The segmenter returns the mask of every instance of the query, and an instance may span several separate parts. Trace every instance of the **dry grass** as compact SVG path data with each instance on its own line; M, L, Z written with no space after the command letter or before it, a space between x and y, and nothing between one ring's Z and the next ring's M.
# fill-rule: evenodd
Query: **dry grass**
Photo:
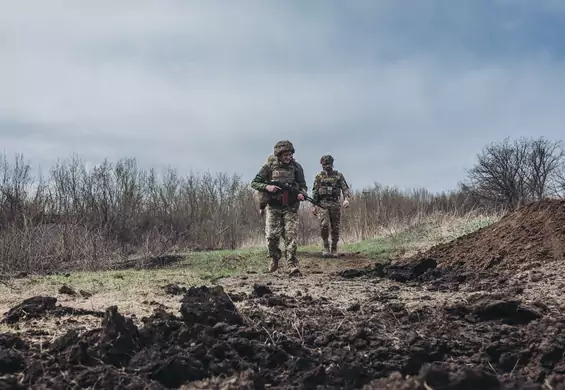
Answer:
M56 296L59 303L66 306L104 311L109 305L117 305L121 312L139 317L151 314L155 306L150 303L157 301L162 304L175 306L178 301L178 297L167 296L163 288L166 284L173 283L186 286L203 281L190 269L181 267L155 270L140 270L110 271L94 273L88 272L73 273L68 276L45 276L14 279L0 287L0 311L4 312L24 299L38 295ZM77 292L75 296L60 294L59 290L63 285L67 285ZM84 297L78 293L81 289L92 296Z
M318 244L300 247L299 254L304 273L308 277L295 280L280 276L284 274L268 275L263 274L268 263L265 247L228 251L198 252L187 254L185 260L170 267L150 270L133 270L90 272L73 272L65 275L35 276L5 280L0 285L0 313L4 312L29 297L40 295L57 297L59 304L71 307L102 311L111 305L117 305L120 312L138 319L151 314L160 305L173 312L178 310L180 297L166 294L164 288L168 283L187 287L192 285L215 284L220 278L224 278L221 283L236 289L241 282L241 274L247 274L246 289L252 281L283 283L288 292L293 294L299 291L322 296L332 295L335 303L345 307L354 299L359 299L378 290L367 288L364 283L349 281L346 286L341 282L328 279L328 274L346 268L361 268L379 259L405 255L457 237L494 222L498 216L477 215L464 217L452 215L437 215L433 217L426 217L404 226L397 225L394 231L370 240L342 245L341 250L359 252L366 257L358 257L334 259L322 259L317 255L321 248ZM58 334L68 327L79 324L88 327L99 323L99 319L89 316L71 317L66 318L48 319L34 323L33 327L51 328ZM415 304L421 303L424 292L402 292L403 298ZM58 293L63 284L70 287L78 293L74 296ZM25 325L18 331L26 331ZM359 290L366 290L360 295Z
M389 227L380 229L379 233L374 234L374 238L360 242L346 243L342 246L351 251L357 251L373 259L380 259L394 257L408 257L420 251L426 250L435 245L449 241L487 226L497 221L502 215L494 214L487 215L479 213L472 213L462 216L446 213L439 213L432 215L423 215L403 224L399 222Z
M502 214L491 214L487 215L479 213L470 213L463 216L451 214L438 214L424 217L397 232L397 237L398 253L405 257L410 256L419 251L427 250L433 246L450 241L488 226L502 218Z

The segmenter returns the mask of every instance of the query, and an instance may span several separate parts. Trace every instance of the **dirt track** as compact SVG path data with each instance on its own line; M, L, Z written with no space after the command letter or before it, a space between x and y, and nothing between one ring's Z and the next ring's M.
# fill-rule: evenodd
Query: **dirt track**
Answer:
M397 264L373 266L366 260L353 255L332 259L304 259L304 277L290 278L282 272L275 275L254 274L219 281L220 286L167 290L179 294L179 311L170 313L157 309L155 315L136 325L113 307L102 313L76 313L76 315L103 316L99 328L81 332L71 330L63 336L43 345L8 334L0 335L0 388L127 388L131 389L190 388L247 389L264 388L485 389L565 389L565 320L561 276L564 263L559 244L565 235L565 225L559 225L565 204L554 201L532 206L474 234ZM70 309L58 307L53 299L27 303L25 310L16 309L4 317L14 323L31 320L21 317L36 312L36 317L68 314Z

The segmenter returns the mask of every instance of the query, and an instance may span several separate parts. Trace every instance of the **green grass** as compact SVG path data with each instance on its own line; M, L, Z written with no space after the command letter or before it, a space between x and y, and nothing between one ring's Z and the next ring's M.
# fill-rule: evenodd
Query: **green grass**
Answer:
M425 250L435 245L450 241L464 235L469 234L490 225L498 220L499 216L480 216L457 217L449 216L431 217L414 224L402 227L402 228L385 235L356 243L343 245L344 250L358 252L369 258L376 260L383 260L389 258L412 253L419 250Z
M359 252L363 255L371 259L378 260L385 259L389 257L394 254L394 245L390 237L378 237L378 238L362 241L358 243L344 244L342 247L344 251Z
M196 277L204 281L213 282L219 278L233 276L250 272L259 272L265 269L268 263L267 252L266 248L248 248L250 249L228 250L224 250L205 252L198 252L188 255L186 259L179 264L179 267L189 267Z
M103 309L111 304L116 304L126 312L148 315L151 308L145 307L139 302L155 300L162 302L170 302L173 306L177 304L178 298L166 296L162 287L170 283L186 286L216 283L220 278L250 273L264 273L269 263L266 247L246 249L188 253L184 260L165 268L149 270L129 270L94 272L74 272L70 275L36 276L8 281L4 284L0 284L0 311L4 311L26 298L36 295L45 295L58 296L63 300L71 300L75 306L90 308ZM382 260L427 248L438 243L447 241L489 225L496 221L496 217L479 217L472 218L458 218L450 217L432 218L397 230L389 234L360 242L340 245L340 250L347 252L359 252L366 257L373 260ZM308 245L299 247L301 261L319 262L318 254L322 248L318 245ZM63 284L67 284L77 291L83 290L93 295L89 298L77 297L69 298L58 294L58 290Z

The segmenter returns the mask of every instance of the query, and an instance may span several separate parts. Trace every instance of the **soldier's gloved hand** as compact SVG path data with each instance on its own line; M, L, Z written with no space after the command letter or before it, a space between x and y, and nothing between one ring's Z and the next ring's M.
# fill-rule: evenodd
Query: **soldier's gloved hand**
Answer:
M314 205L312 208L312 214L315 216L317 216L317 209Z
M343 203L343 207L346 208L349 206L349 200L347 199L345 199Z
M266 188L267 191L270 192L277 192L275 191L280 190L280 187L279 187L275 185L267 185Z
M300 193L301 194L298 194L297 198L299 199L297 200L304 201L304 195Z

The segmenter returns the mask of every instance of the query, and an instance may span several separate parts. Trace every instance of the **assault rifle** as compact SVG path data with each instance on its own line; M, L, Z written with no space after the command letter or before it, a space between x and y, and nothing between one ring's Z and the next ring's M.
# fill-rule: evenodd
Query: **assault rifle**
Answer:
M323 206L317 202L311 197L290 185L279 181L270 181L266 183L269 185L274 185L280 188L283 192L282 196L283 198L282 200L283 204L288 204L291 196L293 199L297 199L298 194L302 194L304 196L304 200L309 202L321 208L325 209L327 208Z

